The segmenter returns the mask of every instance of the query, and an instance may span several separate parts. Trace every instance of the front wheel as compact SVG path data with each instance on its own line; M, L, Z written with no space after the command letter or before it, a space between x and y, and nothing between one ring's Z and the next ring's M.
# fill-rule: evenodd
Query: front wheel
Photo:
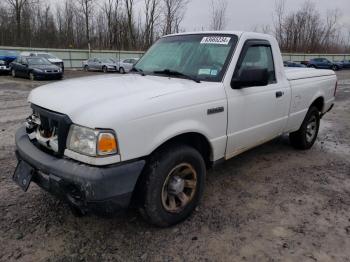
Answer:
M108 70L106 66L105 65L102 69L104 73L108 73Z
M335 71L339 70L338 66L334 65L332 67L333 72L334 71Z
M125 70L122 66L119 70L119 73L124 74L125 74Z
M36 78L34 73L32 72L30 72L29 75L29 79L32 81L34 81Z
M12 78L13 76L15 79L16 75L16 72L13 68L11 71Z
M143 187L144 187L143 199L143 203L140 209L141 213L146 220L150 223L160 227L167 227L178 223L186 219L194 211L195 207L199 204L204 188L206 172L206 168L202 155L195 149L185 145L174 146L166 150L163 150L153 155L151 160L145 170Z
M318 134L320 123L320 114L319 110L315 107L311 107L307 113L307 114L299 130L295 132L289 134L290 141L292 145L293 146L298 149L306 150L311 148L315 142Z

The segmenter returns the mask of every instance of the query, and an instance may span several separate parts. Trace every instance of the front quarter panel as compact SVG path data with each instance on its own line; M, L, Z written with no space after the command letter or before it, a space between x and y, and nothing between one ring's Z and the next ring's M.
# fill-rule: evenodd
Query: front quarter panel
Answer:
M211 160L217 160L224 156L226 146L227 104L224 89L221 83L207 83L203 82L200 84L193 83L193 87L189 87L189 90L153 98L145 102L145 104L138 107L141 111L134 114L136 118L115 127L117 135L121 154L121 160L124 161L146 156L150 154L161 145L172 138L185 133L198 133L205 136L211 145L212 151ZM207 110L215 107L224 107L224 112L208 115ZM189 80L178 80L187 82Z

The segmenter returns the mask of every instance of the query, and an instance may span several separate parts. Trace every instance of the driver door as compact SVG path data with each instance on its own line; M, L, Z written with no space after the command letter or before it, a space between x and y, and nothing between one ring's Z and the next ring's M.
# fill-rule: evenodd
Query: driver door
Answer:
M228 124L227 133L228 137L226 155L227 159L280 135L287 122L288 117L290 95L288 82L284 81L279 81L276 77L273 53L270 43L264 40L247 40L243 48L235 69L233 77L237 76L245 69L252 68L267 69L269 76L268 86L251 86L238 89L234 89L230 86L226 87L228 99Z

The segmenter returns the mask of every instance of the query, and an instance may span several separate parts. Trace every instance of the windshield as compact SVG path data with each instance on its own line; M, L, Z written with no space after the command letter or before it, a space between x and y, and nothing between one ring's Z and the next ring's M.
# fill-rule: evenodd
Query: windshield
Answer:
M194 35L187 35L171 36L163 38L156 42L144 56L139 61L135 66L135 70L141 72L148 74L156 74L160 71L168 70L180 73L200 80L217 82L221 81L231 57L233 51L236 45L238 37L234 35L196 34Z
M37 54L38 57L42 57L48 59L52 59L56 58L56 57L50 54L46 54L41 53Z
M103 58L105 59L101 59L101 62L106 63L114 63L114 61L113 60L108 58Z
M27 58L27 61L29 65L50 65L51 63L47 60L43 58Z

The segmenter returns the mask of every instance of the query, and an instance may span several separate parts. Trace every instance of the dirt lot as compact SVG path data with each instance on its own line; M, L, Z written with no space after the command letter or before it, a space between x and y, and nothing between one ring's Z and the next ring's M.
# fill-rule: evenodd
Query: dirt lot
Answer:
M322 121L322 127L318 140L312 150L305 152L297 151L290 147L287 136L282 137L248 152L209 171L206 190L202 204L191 218L180 225L167 229L159 229L145 224L136 211L131 210L121 215L110 218L91 216L76 218L69 211L67 206L32 184L28 192L24 193L12 182L11 177L16 164L14 153L14 132L21 124L30 111L25 99L31 89L47 82L32 82L4 76L0 78L0 261L192 261L196 260L205 261L350 261L350 77L350 71L342 71L338 73L340 81L336 107ZM73 77L87 73L81 72L68 73L66 77Z

